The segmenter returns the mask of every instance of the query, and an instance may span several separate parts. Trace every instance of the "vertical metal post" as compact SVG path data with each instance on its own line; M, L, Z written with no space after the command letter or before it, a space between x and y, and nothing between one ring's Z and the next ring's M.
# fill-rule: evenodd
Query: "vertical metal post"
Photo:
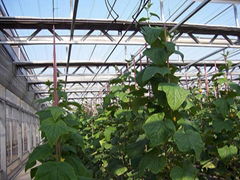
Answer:
M125 59L127 59L127 46L125 44L124 49L125 55Z
M57 80L57 68L56 55L56 51L55 36L55 27L53 24L53 33L54 31L53 36L53 72L54 70L53 74L54 88L54 100L53 104L54 106L58 106L58 102L59 100L57 90L57 85L58 87Z
M205 86L206 90L206 94L207 96L209 92L208 81L208 77L207 73L206 64L204 65L205 77Z
M186 88L189 89L188 84L188 77L186 72L185 74L185 78L186 84Z
M137 85L136 80L136 69L135 58L136 57L132 56L133 60L134 70L134 79L135 83L134 81L135 87L135 89Z
M72 18L73 14L73 0L70 0L70 18Z
M7 134L9 134L10 145L10 161L11 163L13 159L12 155L13 153L12 149L13 151L13 145L12 147L13 143L12 139L13 137L12 136L13 134L12 129L13 123L11 120L9 123L10 127L9 129L9 133L7 131ZM7 118L8 122L10 120L8 119L9 117Z
M23 144L22 139L22 123L23 119L22 116L22 112L19 108L18 110L19 116L19 120L17 124L17 129L18 127L17 133L18 137L17 135L18 141L18 156L21 160L22 158L23 153L22 146L22 142Z
M142 55L140 53L140 69L142 72Z
M164 19L164 11L163 13L164 9L163 0L160 0L160 19L163 23Z
M6 103L4 100L1 104L1 100L0 103L0 153L1 157L0 166L2 170L2 174L0 174L0 179L7 179L7 166L6 161L7 163L6 156Z
M238 10L236 4L233 4L234 13L235 23L236 23L236 27L239 27L239 23L238 14Z

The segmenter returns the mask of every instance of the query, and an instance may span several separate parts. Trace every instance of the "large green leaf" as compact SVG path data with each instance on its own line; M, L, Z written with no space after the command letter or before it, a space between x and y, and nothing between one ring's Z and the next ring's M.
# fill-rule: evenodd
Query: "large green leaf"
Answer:
M231 82L230 81L229 85L232 90L236 91L237 94L240 95L240 86L238 84Z
M161 37L164 36L164 29L159 27L153 27L145 26L141 28L141 31L147 43L151 45L152 44Z
M51 147L47 144L44 144L37 146L29 156L28 160L25 167L25 171L27 171L27 170L35 165L37 160L40 161L40 160L44 160L48 158L52 155L53 152Z
M132 158L140 156L142 153L143 155L144 149L148 141L145 139L141 139L143 140L140 140L134 143L127 145L126 150L127 155Z
M169 54L170 55L174 53L175 51L175 44L171 42L165 42L164 44L167 49L167 50Z
M150 58L153 62L154 64L159 65L164 65L166 62L169 56L167 51L163 48L150 48L146 49L143 53L143 55L145 55Z
M220 148L218 148L218 153L221 158L221 159L226 160L227 160L234 156L235 154L236 156L238 152L238 148L236 146L232 145L229 146L225 145L224 147Z
M49 109L51 113L53 118L55 121L58 120L59 117L65 113L65 110L63 108L55 106L51 106L53 107L48 107L48 109Z
M76 174L76 175L81 176L88 177L92 177L92 173L88 170L77 156L70 156L66 158L65 161L71 165L73 167Z
M173 167L173 168L170 173L170 176L172 180L195 180L195 179L197 175L197 169L194 167L193 166L190 162L184 162L182 166L177 166Z
M190 92L182 88L176 84L172 83L160 83L158 87L158 90L164 91L166 95L168 103L172 110L177 110L183 103L186 99Z
M225 120L218 118L220 119L214 119L212 125L215 132L219 133L223 130L225 129L227 131L231 131L233 127L233 122L230 120Z
M36 173L35 180L77 180L77 177L72 166L69 164L65 162L46 162L48 163L44 163L38 167L38 169Z
M218 99L213 102L216 107L217 112L223 115L224 116L226 116L229 110L228 101L226 99L220 98L222 99Z
M52 100L52 97L50 95L49 97L37 99L36 102L37 103L42 104L40 103L48 102Z
M163 170L166 164L166 158L164 157L159 157L153 153L149 153L145 155L144 156L141 161L139 165L140 172L142 172L146 169L149 169L152 173L157 174Z
M54 145L60 136L61 136L70 132L74 132L72 128L70 128L66 125L64 121L60 120L60 121L55 122L48 120L44 120L41 125L40 130L44 132L50 145Z
M83 148L84 148L84 142L83 137L78 133L80 132L74 132L76 133L72 133L70 136L70 138L75 146L79 146Z
M48 109L44 109L40 111L39 111L36 113L39 117L40 121L46 120L47 119L51 117L52 116L50 110Z
M106 128L104 132L104 134L106 141L110 141L111 137L111 134L115 132L116 131L116 127L112 127L110 126Z
M147 119L143 126L145 133L148 138L153 146L155 146L163 144L174 134L175 130L175 126L171 120L163 120L164 118L164 113L156 113L158 114L154 114Z
M149 66L151 67L147 67L144 72L143 74L142 81L144 82L150 80L153 76L154 78L155 74L161 74L163 76L170 73L170 71L167 67L163 67Z
M174 140L177 145L178 149L182 152L188 152L192 150L194 150L195 153L198 160L200 157L200 155L203 150L204 146L204 144L200 135L198 132L189 129L185 131L184 131L181 129L176 132L174 136Z

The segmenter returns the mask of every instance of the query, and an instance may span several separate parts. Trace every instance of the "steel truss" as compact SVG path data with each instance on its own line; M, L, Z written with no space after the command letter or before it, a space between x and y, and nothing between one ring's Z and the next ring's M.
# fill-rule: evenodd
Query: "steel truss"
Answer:
M147 25L146 23L135 23L131 25L132 21L117 21L113 22L110 20L97 20L75 19L75 30L88 30L87 34L80 36L75 36L71 38L68 36L61 36L57 34L57 39L56 44L65 45L63 44L89 45L93 44L110 45L116 45L121 36L122 32L128 30L132 34L123 38L119 45L141 45L145 44L143 37L138 35L141 27ZM179 34L174 39L177 45L182 46L194 46L217 47L226 47L239 48L240 27L228 27L207 25L191 24L182 24L175 32ZM55 19L54 22L50 19L29 18L1 17L0 19L1 29L6 35L5 29L36 29L29 37L13 37L8 34L7 36L8 40L0 42L0 44L19 45L31 45L52 44L51 37L49 36L36 36L40 31L46 29L52 33L52 28L54 24L56 30L71 29L71 25L72 19ZM165 27L169 30L176 27L176 23L149 22L151 26ZM90 35L95 31L101 31L103 35L96 36ZM119 36L111 35L111 31L118 31ZM204 37L203 35L213 36L211 37Z
M96 92L87 90L89 86L97 85L103 88L107 88L110 76L105 79L99 80L95 79L98 74L102 75L111 68L117 67L114 73L117 74L133 70L140 70L149 63L146 59L144 62L140 54L140 59L136 60L137 58L131 63L121 62L104 62L70 61L72 45L132 45L146 45L143 37L139 34L141 27L149 24L152 26L165 27L171 32L175 34L173 40L177 46L204 47L226 48L240 48L239 40L240 34L240 27L234 27L218 26L195 24L186 24L185 22L195 14L211 0L204 0L200 5L178 23L171 23L153 22L143 23L121 20L114 21L110 20L80 19L76 19L77 5L74 8L73 17L64 19L56 18L55 19L49 18L39 19L41 18L3 17L0 18L0 31L6 36L6 40L0 42L3 45L31 45L52 44L52 37L48 36L37 36L43 30L49 30L49 32L56 36L56 45L69 45L67 62L58 62L58 71L60 76L65 76L66 84L72 85L66 92L72 94L81 94L86 93L95 94ZM176 65L181 71L175 74L180 77L182 84L195 81L197 74L202 74L206 79L210 81L210 74L219 66L223 65L227 62L218 60L204 61L205 57L197 61L186 61L182 62L176 61L170 61L170 63ZM25 69L28 73L24 76L29 77L40 77L48 68L52 68L52 63L44 61L45 62L15 62L14 65L19 70ZM29 36L15 37L9 35L7 29L34 29L33 33ZM68 76L80 75L76 73L82 68L86 68L93 77L92 79L76 80L73 78L67 80ZM40 79L37 80L30 80L27 82L28 86L41 86L46 82ZM87 84L85 91L73 91L69 90L75 85L79 85L84 88ZM88 30L86 34L74 36L74 30ZM34 75L31 74L31 69L42 68L41 73ZM60 35L60 30L67 30L71 31L70 36ZM233 62L234 70L239 68L240 62L236 60ZM66 67L67 71L64 75L60 70L61 67ZM99 31L103 34L98 36L93 35L95 31ZM73 73L68 73L70 67L75 69ZM37 91L35 94L46 94L46 92ZM231 72L231 76L235 76L240 74ZM58 34L53 31L52 26L57 30ZM126 33L127 32L130 34L123 37ZM97 68L100 70L95 73ZM196 73L191 73L192 70ZM100 71L103 67L104 69Z

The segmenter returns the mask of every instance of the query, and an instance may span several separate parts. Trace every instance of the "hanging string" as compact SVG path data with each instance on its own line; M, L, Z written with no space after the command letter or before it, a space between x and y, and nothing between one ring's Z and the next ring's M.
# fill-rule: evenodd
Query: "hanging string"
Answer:
M59 99L58 96L57 87L58 89L57 78L57 70L56 55L56 47L55 40L56 42L55 38L56 34L55 33L55 27L54 23L55 15L54 0L52 0L52 4L53 10L52 8L53 18L53 79L54 91L53 106L58 106Z

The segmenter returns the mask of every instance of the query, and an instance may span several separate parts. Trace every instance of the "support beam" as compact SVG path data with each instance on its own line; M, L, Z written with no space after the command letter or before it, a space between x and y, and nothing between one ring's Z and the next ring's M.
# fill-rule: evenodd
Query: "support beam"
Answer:
M110 81L106 80L100 80L90 81L86 81L82 80L84 81L68 81L64 83L71 84L77 83L76 84L78 83L85 84L90 84L103 83L107 83ZM28 81L29 86L30 85L43 84L47 83L44 81ZM50 82L52 83L51 80Z
M178 37L173 41L175 42L177 46L210 47L217 48L221 47L225 47L240 48L240 45L231 43L237 40L237 37L233 38L231 38L225 35L221 36L216 35L212 38L210 38L202 37L198 35L194 35L193 33L189 33L189 37L183 36L183 34L179 34L183 37ZM116 45L119 40L122 36L113 36L111 37L115 40L114 41L108 40L110 39L103 35L95 36L94 35L89 37L83 41L84 36L76 36L75 35L74 40L70 41L68 36L61 36L62 40L56 40L56 44L59 45L66 45L70 44L75 45ZM39 36L37 37L36 37L30 41L27 39L30 37L23 37L15 38L11 40L0 41L0 44L15 45L51 45L53 44L52 40L52 36ZM138 46L145 45L145 43L146 43L143 37L138 35L133 37L129 36L124 37L122 41L118 44L121 45L140 45Z
M79 0L75 0L74 3L74 7L73 12L71 25L70 36L70 41L74 40L73 39L75 27L77 12ZM69 76L67 76L69 69L69 64L71 56L72 48L72 44L69 44L68 53L67 60L66 71L65 82L67 82L67 77Z
M55 18L54 23L51 18L36 18L30 17L26 18L12 17L0 17L0 23L2 29L39 29L37 28L46 29L51 29L54 24L56 29L71 29L72 18L61 19L63 18ZM120 31L124 31L128 29L128 31L139 31L142 26L148 25L147 22L142 22L140 23L136 22L132 24L132 21L119 20L113 23L112 20L105 20L83 19L76 19L74 30L90 30L94 29L97 30ZM182 24L178 29L178 33L184 33L207 34L216 34L225 35L240 36L240 28L235 27L219 26L210 25L190 24ZM149 23L152 26L156 26L165 27L171 29L177 25L177 23L150 22Z
M107 63L96 61L91 62L87 61L83 61L81 60L80 62L75 60L69 63L69 67L112 67L119 66L117 67L127 66L128 63L123 61L124 62L113 61L115 62L105 62ZM40 62L34 61L36 62L14 62L17 68L34 69L39 68L43 68L47 67L51 68L52 67L52 63L49 59L49 61L44 61ZM215 66L224 65L225 63L224 61L216 60L204 60L206 61L201 61L194 64L194 66L205 66L203 65L210 66ZM182 61L170 60L170 64L178 66L185 66L195 61L196 60L185 60L183 63ZM60 67L66 67L67 63L58 61L57 66ZM145 62L139 63L139 62L134 65L139 66L141 66L139 65L146 66L147 64L146 60ZM237 60L233 60L233 65L239 64L240 62L240 61Z

